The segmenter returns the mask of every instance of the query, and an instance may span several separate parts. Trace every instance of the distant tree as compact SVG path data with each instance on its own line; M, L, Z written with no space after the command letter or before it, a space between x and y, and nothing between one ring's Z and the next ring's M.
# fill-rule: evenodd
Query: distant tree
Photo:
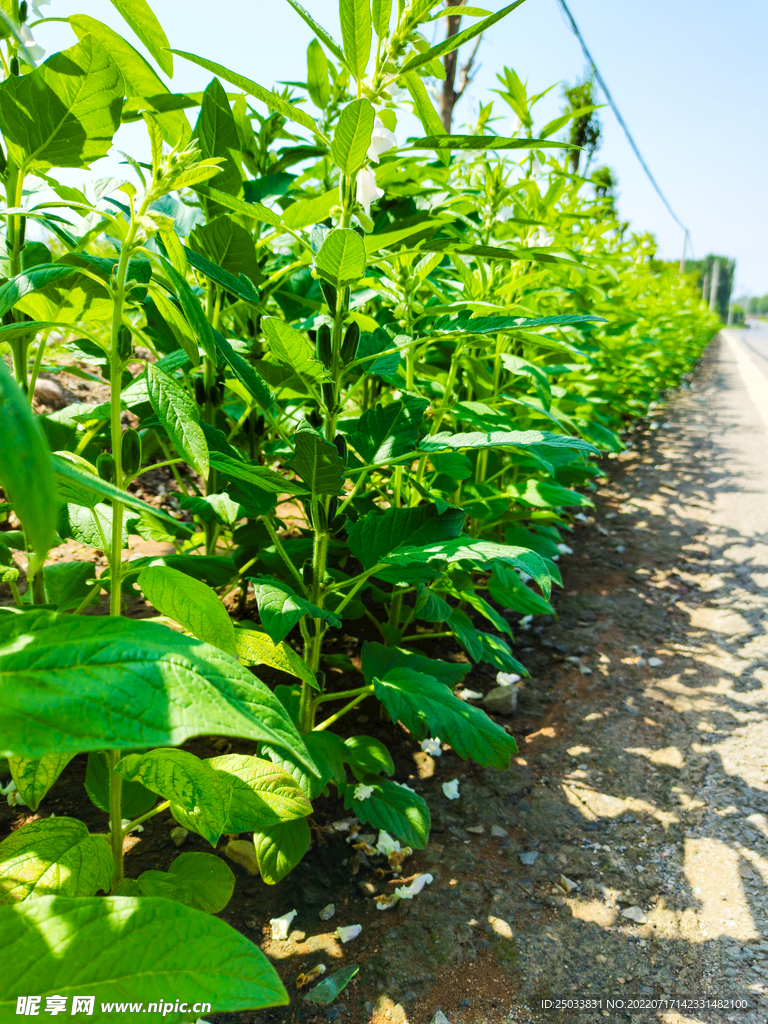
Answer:
M616 208L618 179L613 170L604 164L595 168L590 177L595 193L596 199L602 203L607 215L616 216Z
M595 81L591 73L585 73L584 77L571 86L566 85L563 89L563 97L566 102L564 114L585 110L580 116L574 117L569 126L568 141L579 149L572 150L570 158L572 170L576 174L579 169L581 153L585 154L584 174L586 175L593 156L599 147L601 136L601 123L594 110L589 109L595 104Z
M693 276L700 290L707 283L706 293L703 297L704 301L709 302L709 287L714 277L714 265L716 259L719 264L719 274L717 292L715 299L715 308L722 320L727 321L729 303L731 296L736 264L735 259L713 254L709 254L701 260L686 260L686 271Z

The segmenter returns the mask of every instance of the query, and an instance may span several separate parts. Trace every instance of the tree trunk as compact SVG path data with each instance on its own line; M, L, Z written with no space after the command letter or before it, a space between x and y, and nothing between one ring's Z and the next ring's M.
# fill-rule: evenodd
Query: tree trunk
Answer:
M455 85L458 59L458 48L445 55L444 64L446 75L442 90L440 106L440 118L446 132L450 133L454 108L460 97L461 93L456 91ZM461 14L449 14L447 18L446 40L457 34L460 28L461 20ZM465 0L446 0L448 8L464 6Z

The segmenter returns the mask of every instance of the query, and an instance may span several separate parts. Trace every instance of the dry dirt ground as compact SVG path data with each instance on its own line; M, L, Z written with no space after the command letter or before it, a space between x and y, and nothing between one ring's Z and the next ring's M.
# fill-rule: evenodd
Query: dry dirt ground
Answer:
M746 383L751 371L726 340L713 342L692 382L632 434L628 450L605 464L610 478L597 490L595 516L578 524L562 566L566 587L556 595L557 622L538 618L518 636L516 652L531 671L513 718L498 719L516 735L520 755L507 773L463 763L449 750L437 759L421 752L400 729L375 721L376 707L361 704L352 731L376 732L392 744L399 779L423 794L433 811L430 847L406 861L404 877L428 871L434 879L417 897L382 913L371 894L392 889L376 869L383 861L358 856L340 833L318 830L308 858L278 886L267 887L238 868L236 895L221 916L262 946L280 972L292 998L290 1008L210 1015L211 1024L285 1024L333 1021L345 1024L534 1024L553 1021L765 1022L768 1018L768 597L768 436ZM167 865L177 853L170 839L171 818L160 816L129 841L128 873ZM331 1007L318 1007L296 989L296 976L323 962L329 973L356 964L361 971ZM63 777L39 812L88 816L82 805L82 762L74 761L69 784ZM648 1008L648 1001L748 999L748 1011L709 1007ZM296 908L288 941L271 942L268 919ZM476 668L463 684L481 692L494 685L492 674ZM362 924L362 934L345 945L333 935L337 925ZM318 800L318 823L344 814ZM447 800L441 784L458 778L460 799ZM553 1005L557 999L588 1001L582 1010ZM332 920L321 920L319 911L332 901L337 909Z

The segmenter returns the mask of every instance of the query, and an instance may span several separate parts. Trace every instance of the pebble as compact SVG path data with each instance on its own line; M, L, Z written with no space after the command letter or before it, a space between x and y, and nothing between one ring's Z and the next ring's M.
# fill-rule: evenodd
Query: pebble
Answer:
M620 911L621 915L622 916L640 924L646 923L647 919L643 910L637 906L631 906Z
M63 392L61 387L58 383L40 377L35 383L34 396L37 401L54 408L59 408L63 403Z
M334 903L330 903L320 910L319 915L320 919L324 921L328 921L335 915L336 909Z
M498 825L493 824L491 828L491 836L497 838L506 838L508 835L508 830Z
M445 1015L440 1009L437 1009L432 1019L431 1024L452 1024Z
M498 686L489 691L483 699L482 703L487 710L492 713L504 716L512 715L516 712L518 703L518 691L516 686Z
M519 852L519 858L522 864L528 866L532 866L540 855L538 851Z

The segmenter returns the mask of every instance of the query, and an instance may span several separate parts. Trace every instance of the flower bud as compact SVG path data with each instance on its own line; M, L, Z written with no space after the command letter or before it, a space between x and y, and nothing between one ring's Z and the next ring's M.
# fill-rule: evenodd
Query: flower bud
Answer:
M113 455L109 453L102 453L97 457L96 467L98 475L101 479L109 483L115 483L115 461Z
M138 472L141 467L142 453L142 444L140 435L135 429L128 429L122 434L121 448L122 462L123 470L126 476L132 477Z

